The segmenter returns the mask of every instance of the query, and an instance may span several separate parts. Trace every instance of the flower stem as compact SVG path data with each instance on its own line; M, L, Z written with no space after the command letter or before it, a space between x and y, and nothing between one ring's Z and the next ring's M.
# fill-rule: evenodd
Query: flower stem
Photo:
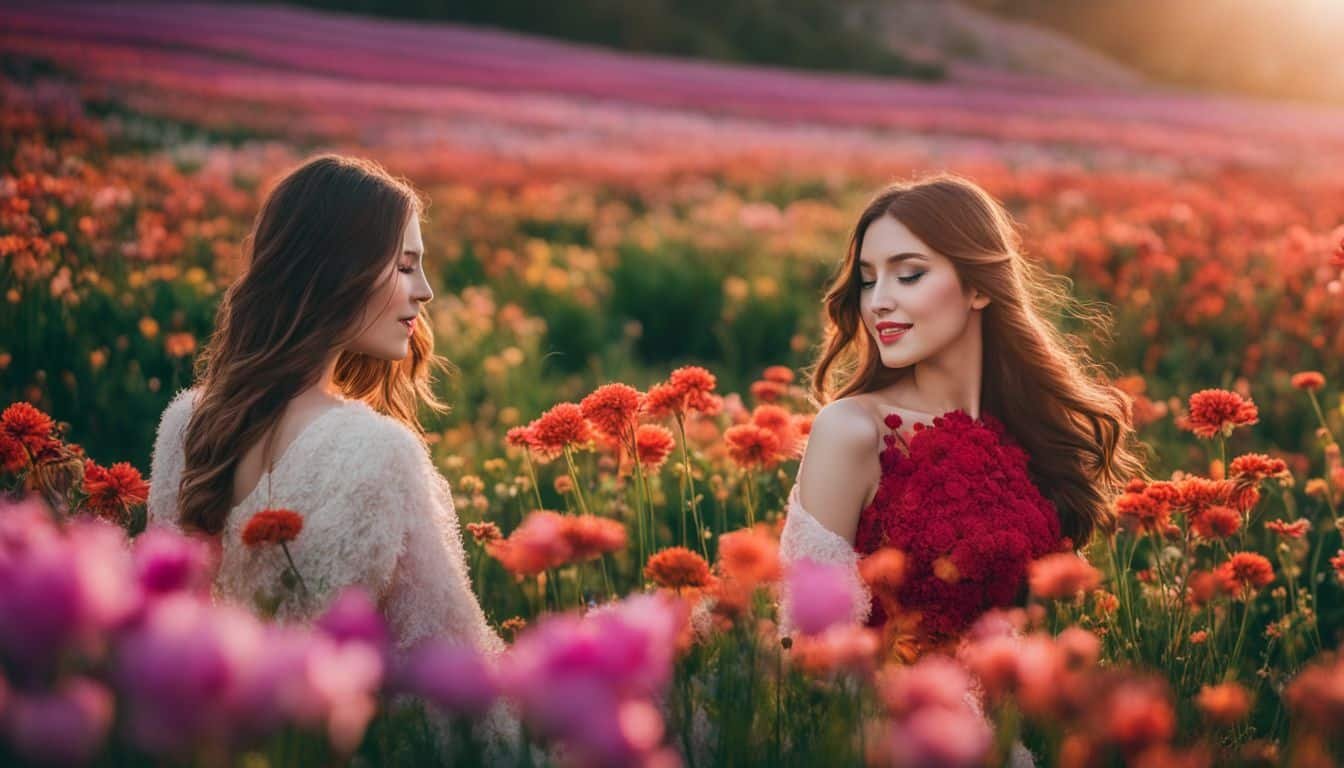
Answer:
M590 510L588 505L580 483L577 468L573 460L572 453L570 447L566 445L563 450L570 478L573 484L573 491L579 502L580 509L583 514L590 514Z
M682 415L677 412L676 417L685 471L685 479L690 491L690 505L693 519L696 529L696 537L705 559L710 560L706 542L705 532L698 507L698 498L695 487L693 471L689 455L689 449ZM686 504L683 498L683 516Z
M288 562L290 568L294 574L305 596L306 597L311 596L303 579L294 562L285 542L280 542L282 550Z

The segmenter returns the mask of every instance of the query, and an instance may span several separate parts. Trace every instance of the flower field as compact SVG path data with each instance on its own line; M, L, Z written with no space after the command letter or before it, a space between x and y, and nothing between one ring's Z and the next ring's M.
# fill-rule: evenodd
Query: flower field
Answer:
M1338 765L1344 754L1344 566L1342 537L1344 402L1344 111L965 72L938 85L716 65L602 51L498 32L262 7L112 5L70 8L7 7L0 35L0 487L0 674L0 762L102 764L425 760L439 733L460 762L688 765L998 765L1020 740L1043 765ZM859 209L883 182L941 169L966 174L1003 201L1022 226L1026 253L1068 279L1078 310L1059 318L1131 394L1149 471L1113 500L1121 531L1031 565L1027 605L989 611L953 648L937 647L895 598L911 564L895 550L863 561L863 580L894 617L883 634L844 623L845 579L823 567L792 573L778 562L783 512L812 418L803 377L821 339L820 297ZM271 180L318 149L367 155L414 181L431 200L424 229L435 341L459 371L438 385L453 411L430 421L433 456L452 485L477 595L511 648L498 664L443 646L396 658L368 596L347 592L312 626L281 625L209 600L210 544L143 527L150 450L163 406L191 381L191 360L208 338L218 297L241 269L240 243ZM501 756L480 727L504 706L519 716L535 750ZM282 519L256 534L260 546L303 535ZM776 611L782 584L795 584L791 617ZM1093 334L1089 314L1106 313L1110 335Z

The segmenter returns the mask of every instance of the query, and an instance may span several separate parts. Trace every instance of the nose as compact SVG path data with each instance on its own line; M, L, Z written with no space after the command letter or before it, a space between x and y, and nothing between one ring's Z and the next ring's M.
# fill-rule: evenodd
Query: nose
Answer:
M876 315L883 316L894 310L895 306L890 290L886 290L880 278L873 288L870 298L870 310Z
M427 277L422 277L411 298L415 301L423 304L429 302L434 296L433 290L428 281Z

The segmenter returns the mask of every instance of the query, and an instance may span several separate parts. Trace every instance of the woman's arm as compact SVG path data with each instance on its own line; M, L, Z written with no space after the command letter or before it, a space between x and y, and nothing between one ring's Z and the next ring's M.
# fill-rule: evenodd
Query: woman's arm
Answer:
M803 508L825 527L852 544L855 539L860 513L867 502L880 477L878 430L866 409L860 404L851 400L839 400L826 405L815 417L798 473L799 496Z

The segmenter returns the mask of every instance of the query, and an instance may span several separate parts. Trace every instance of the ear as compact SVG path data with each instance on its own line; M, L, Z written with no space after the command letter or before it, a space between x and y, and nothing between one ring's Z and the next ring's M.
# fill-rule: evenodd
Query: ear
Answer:
M973 289L971 304L971 308L977 310L982 310L991 303L991 297L977 289Z

